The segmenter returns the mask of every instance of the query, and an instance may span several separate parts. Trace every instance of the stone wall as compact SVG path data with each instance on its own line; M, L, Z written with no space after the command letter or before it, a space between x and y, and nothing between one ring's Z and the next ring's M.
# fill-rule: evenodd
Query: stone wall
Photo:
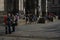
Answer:
M1 15L0 18L0 23L1 25L4 21L3 17L5 16Z
M5 14L4 9L4 0L0 0L0 24L4 23L3 22L3 15Z
M4 0L0 0L0 11L4 11Z
M0 23L3 23L4 18L3 20L3 18L6 13L4 11L0 11Z

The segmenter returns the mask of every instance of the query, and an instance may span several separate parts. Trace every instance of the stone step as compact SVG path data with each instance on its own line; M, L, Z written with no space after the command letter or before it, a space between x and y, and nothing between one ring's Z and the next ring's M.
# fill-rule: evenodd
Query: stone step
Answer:
M25 20L21 19L18 21L18 25L24 25L25 24Z
M0 35L0 40L60 40L58 39L54 39L42 38L29 38L17 37L7 37L3 36L2 38Z
M31 39L30 38L26 38L14 37L0 37L0 40L40 40L41 39L35 39L31 38Z

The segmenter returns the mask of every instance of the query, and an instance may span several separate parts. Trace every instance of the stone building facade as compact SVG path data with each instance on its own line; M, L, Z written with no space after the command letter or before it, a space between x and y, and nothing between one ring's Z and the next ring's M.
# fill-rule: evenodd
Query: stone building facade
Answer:
M29 10L33 12L32 13L39 15L40 13L40 15L43 14L43 16L46 15L46 0L29 0L30 1L26 0L0 0L0 6L1 4L0 8L0 12L2 12L3 9L4 13L7 13L7 11L13 11L14 9L15 12L20 11L22 10L25 14L27 9ZM48 9L48 13L53 13L57 15L59 15L60 13L60 0L47 0L48 1L47 6L48 4L47 11ZM29 8L30 8L31 9L29 9ZM32 10L33 10L34 11L32 11Z
M1 16L4 12L4 0L0 0L0 14Z
M14 9L14 12L19 11L24 11L24 6L23 1L25 0L0 0L0 14L6 14L8 12L12 12Z
M57 15L59 15L60 13L60 0L48 0L48 12L53 13Z
M26 13L27 12L26 9L27 9L31 12L35 14L38 13L38 0L29 0L31 1L25 0L3 0L3 5L4 3L3 7L4 9L4 14L8 13L9 12L15 12L15 13L19 11L22 11ZM0 4L1 2L1 0L0 0ZM30 8L30 9L29 10L29 8ZM35 9L36 9L36 10L35 11Z

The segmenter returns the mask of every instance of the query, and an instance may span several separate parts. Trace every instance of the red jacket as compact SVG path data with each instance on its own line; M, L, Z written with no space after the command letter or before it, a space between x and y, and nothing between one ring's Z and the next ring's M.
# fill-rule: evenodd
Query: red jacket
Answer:
M7 16L4 16L4 22L6 26L7 23Z

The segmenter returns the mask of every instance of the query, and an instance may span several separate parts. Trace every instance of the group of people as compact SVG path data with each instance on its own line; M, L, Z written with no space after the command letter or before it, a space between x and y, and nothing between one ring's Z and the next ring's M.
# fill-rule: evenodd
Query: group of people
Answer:
M27 14L26 17L26 23L30 23L31 25L32 22L36 22L37 20L37 19L36 15L31 14Z
M30 23L34 22L32 23L37 23L41 20L38 19L41 19L36 16L37 15L32 14L26 14L26 23L32 24ZM53 18L56 19L56 15L52 13L49 13L49 14L43 17L41 21L43 20L47 20L53 22Z
M18 24L18 16L10 13L8 13L8 14L4 16L4 20L5 26L5 33L8 34L12 34L10 33L15 32L15 26L19 25Z
M46 17L47 20L52 21L53 21L53 17L54 18L56 19L56 15L52 13L49 13Z

